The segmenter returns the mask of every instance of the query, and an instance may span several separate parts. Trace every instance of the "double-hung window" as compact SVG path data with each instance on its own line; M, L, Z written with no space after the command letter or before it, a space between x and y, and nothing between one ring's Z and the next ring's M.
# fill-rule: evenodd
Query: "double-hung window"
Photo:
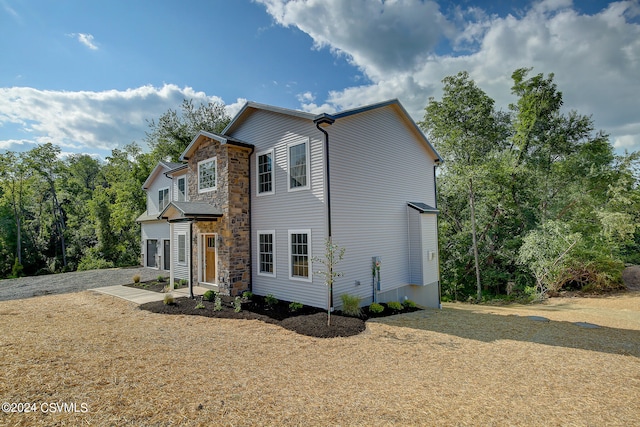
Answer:
M258 195L272 194L275 192L274 183L273 160L274 162L274 151L270 149L270 151L257 154L257 191Z
M169 203L169 188L163 188L165 189L160 189L158 193L158 204L159 210L161 213L164 209Z
M258 274L260 275L275 276L275 231L258 231Z
M182 176L177 178L177 201L182 202L186 201L187 188L186 187L186 176Z
M186 234L179 234L178 237L178 249L177 260L179 264L186 264Z
M294 279L308 281L312 281L311 272L311 260L310 242L311 230L289 230L289 278Z
M216 190L217 169L216 162L216 157L208 159L198 162L198 192L200 193L212 191Z
M309 144L307 139L305 141L288 144L287 148L288 162L288 176L289 180L288 187L289 191L293 191L310 188L309 163Z

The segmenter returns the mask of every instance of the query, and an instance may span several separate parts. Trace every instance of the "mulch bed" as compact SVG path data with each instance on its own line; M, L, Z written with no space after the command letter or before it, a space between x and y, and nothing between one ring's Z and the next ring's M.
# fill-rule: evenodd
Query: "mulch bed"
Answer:
M142 289L160 293L164 292L166 286L169 286L169 281L165 279L161 281L157 280L142 281L137 283L134 283L123 285L128 287ZM174 285L174 289L186 288L188 285L179 285L177 280Z
M233 304L234 298L227 296L220 296L222 301L222 310L214 311L214 303L209 301L201 301L200 297L195 300L185 297L175 299L173 304L166 304L162 301L151 302L140 305L139 309L161 314L173 314L192 315L217 318L240 319L250 320L255 319L268 323L274 324L303 335L320 338L346 337L356 335L366 330L365 321L374 317L381 317L421 310L416 307L407 307L402 310L393 310L382 304L386 309L379 314L369 313L365 306L360 317L345 316L339 310L331 314L331 324L327 325L327 310L303 305L300 309L293 311L289 309L289 302L279 300L276 304L268 305L263 297L254 295L250 301L242 302L241 311L235 312ZM205 308L195 308L200 301Z

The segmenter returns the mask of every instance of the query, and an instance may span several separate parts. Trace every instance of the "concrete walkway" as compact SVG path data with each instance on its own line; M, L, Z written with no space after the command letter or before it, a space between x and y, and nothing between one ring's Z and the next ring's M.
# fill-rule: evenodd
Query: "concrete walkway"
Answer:
M113 286L102 287L92 289L93 291L117 297L139 304L156 301L163 301L166 294L147 290L120 285L115 285ZM189 297L189 289L187 288L176 289L171 292L176 298L185 297ZM201 296L209 289L201 287L194 287L193 290L195 296Z

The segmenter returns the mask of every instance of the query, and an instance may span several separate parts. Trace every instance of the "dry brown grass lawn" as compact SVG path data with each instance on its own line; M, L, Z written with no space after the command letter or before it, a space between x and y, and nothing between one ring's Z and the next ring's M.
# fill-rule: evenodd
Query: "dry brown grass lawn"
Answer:
M322 425L365 426L388 425L552 425L631 426L640 424L640 293L619 297L562 301L539 307L491 307L448 304L442 311L430 310L369 323L366 333L350 338L319 339L307 337L258 321L249 321L160 315L138 310L134 304L91 292L0 302L0 366L2 370L0 392L3 402L61 402L87 404L88 412L71 414L16 413L0 415L0 425ZM577 320L605 326L599 329L585 329L572 324ZM536 322L523 316L535 314L551 318L552 322Z

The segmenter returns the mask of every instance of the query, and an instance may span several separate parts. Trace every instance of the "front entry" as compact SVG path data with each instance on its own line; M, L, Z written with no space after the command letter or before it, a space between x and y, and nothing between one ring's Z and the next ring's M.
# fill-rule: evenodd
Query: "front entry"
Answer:
M202 281L206 283L217 284L216 273L216 234L204 234L202 237L202 246L201 250L202 264L202 269L201 273Z
M157 268L156 262L157 248L157 240L153 239L149 239L146 243L147 243L146 248L146 266L148 267Z

